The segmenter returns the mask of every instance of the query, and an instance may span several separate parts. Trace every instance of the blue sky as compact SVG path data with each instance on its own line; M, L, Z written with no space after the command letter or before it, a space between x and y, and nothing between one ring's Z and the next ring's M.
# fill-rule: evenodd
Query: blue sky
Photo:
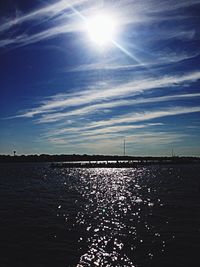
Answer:
M75 0L45 1L5 0L0 3L0 86L1 93L0 104L1 123L0 142L0 154L11 154L13 150L17 150L18 154L58 153L123 154L123 140L126 139L126 150L128 155L171 155L172 147L177 155L200 155L200 16L200 0L163 1L159 0L139 1L97 1ZM92 15L97 14L108 14L115 17L117 33L112 41L105 47L101 47L90 40L84 26L86 22Z

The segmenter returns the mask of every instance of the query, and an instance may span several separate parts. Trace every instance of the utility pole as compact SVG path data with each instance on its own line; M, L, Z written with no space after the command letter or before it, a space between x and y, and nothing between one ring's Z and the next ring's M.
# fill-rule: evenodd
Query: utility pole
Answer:
M124 138L124 157L126 154L126 143Z

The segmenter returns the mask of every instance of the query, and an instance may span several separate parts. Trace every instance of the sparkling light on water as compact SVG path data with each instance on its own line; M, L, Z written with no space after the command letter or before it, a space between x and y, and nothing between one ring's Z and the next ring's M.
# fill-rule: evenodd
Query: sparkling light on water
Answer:
M103 169L78 169L70 171L72 177L78 177L72 189L78 191L84 201L83 209L77 213L75 227L79 224L84 234L79 239L80 248L83 252L77 267L94 266L135 266L137 255L137 251L142 247L143 255L150 260L154 257L155 251L164 251L165 246L165 242L158 230L153 228L151 215L154 206L161 206L161 200L155 197L154 188L150 188L144 179L148 180L148 171L146 168L136 169Z

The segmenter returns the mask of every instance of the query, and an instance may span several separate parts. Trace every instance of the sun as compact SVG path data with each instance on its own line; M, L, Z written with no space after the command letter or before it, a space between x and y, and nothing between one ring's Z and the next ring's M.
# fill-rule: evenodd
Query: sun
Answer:
M115 39L117 31L117 25L116 20L112 15L108 14L97 14L87 19L86 18L86 23L85 28L86 26L86 32L87 32L90 39L91 40L97 45L101 47L103 47L107 46L112 43L113 40Z

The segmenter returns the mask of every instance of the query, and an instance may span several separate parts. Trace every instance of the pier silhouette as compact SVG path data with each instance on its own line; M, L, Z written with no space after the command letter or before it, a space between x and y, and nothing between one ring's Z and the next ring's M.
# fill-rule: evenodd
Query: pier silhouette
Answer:
M16 155L12 156L8 155L0 155L0 162L19 162L17 163L24 162L47 162L51 163L51 167L54 167L85 168L130 168L139 166L150 165L178 164L200 164L200 157L180 157L176 156L169 157L137 156L130 156L122 155L124 156L114 155L89 155L85 154L81 155L78 154L56 155L40 154L42 155Z

